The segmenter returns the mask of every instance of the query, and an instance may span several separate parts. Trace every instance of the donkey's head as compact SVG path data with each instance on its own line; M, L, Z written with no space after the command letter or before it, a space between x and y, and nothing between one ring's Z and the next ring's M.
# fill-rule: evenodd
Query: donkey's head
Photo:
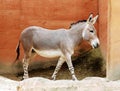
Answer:
M82 35L83 39L88 41L91 45L93 48L97 48L100 44L99 39L98 39L96 30L94 26L95 23L98 17L98 15L96 15L93 19L93 14L90 14L90 15L86 23L86 25L82 33Z

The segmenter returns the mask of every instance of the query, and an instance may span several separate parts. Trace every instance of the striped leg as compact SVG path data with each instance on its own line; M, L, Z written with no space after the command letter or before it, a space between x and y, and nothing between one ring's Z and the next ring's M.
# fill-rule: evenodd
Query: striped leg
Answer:
M52 79L55 80L56 79L56 75L60 69L62 65L65 61L66 60L62 57L59 58L61 59L59 59L56 67L52 76Z
M73 80L77 80L77 79L74 72L74 67L72 65L70 68L69 66L70 73L71 71L72 78Z
M32 51L27 53L26 53L24 58L23 61L23 68L24 72L23 79L25 79L29 78L28 71L29 61L30 61L36 56L36 52Z
M25 79L29 78L28 72L28 68L29 62L30 59L25 57L23 60L23 68L24 72L23 79Z
M71 56L68 52L66 55L66 61L68 66L71 73L72 77L73 80L77 80L77 79L74 72L74 68L72 63Z

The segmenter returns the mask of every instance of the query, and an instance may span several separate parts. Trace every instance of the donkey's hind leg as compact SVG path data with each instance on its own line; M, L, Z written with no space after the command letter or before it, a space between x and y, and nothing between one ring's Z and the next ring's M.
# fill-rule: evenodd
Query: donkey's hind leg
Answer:
M23 79L25 79L29 78L28 72L28 68L30 59L30 55L31 54L27 53L24 55L23 62L23 68L24 72Z
M64 57L60 57L58 61L57 65L51 78L54 80L56 79L56 75L60 69L62 65L65 61L65 58Z
M23 68L24 72L23 79L25 79L29 78L28 70L29 62L36 56L36 52L34 50L30 50L30 52L26 52L24 56L23 63Z

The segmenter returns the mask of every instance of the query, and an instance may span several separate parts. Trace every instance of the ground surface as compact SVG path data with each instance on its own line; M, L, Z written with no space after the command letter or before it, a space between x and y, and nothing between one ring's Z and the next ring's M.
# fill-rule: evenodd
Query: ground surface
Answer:
M0 91L120 91L120 81L108 81L104 78L94 77L88 77L82 80L77 81L67 80L58 80L54 81L39 77L30 78L22 81L16 81L12 80L2 77L0 77Z

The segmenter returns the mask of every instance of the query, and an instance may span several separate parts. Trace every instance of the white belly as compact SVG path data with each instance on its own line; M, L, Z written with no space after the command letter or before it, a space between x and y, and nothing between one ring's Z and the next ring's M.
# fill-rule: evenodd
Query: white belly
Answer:
M43 51L36 50L34 49L37 54L44 57L51 58L58 57L62 55L62 52L59 50L41 50Z

